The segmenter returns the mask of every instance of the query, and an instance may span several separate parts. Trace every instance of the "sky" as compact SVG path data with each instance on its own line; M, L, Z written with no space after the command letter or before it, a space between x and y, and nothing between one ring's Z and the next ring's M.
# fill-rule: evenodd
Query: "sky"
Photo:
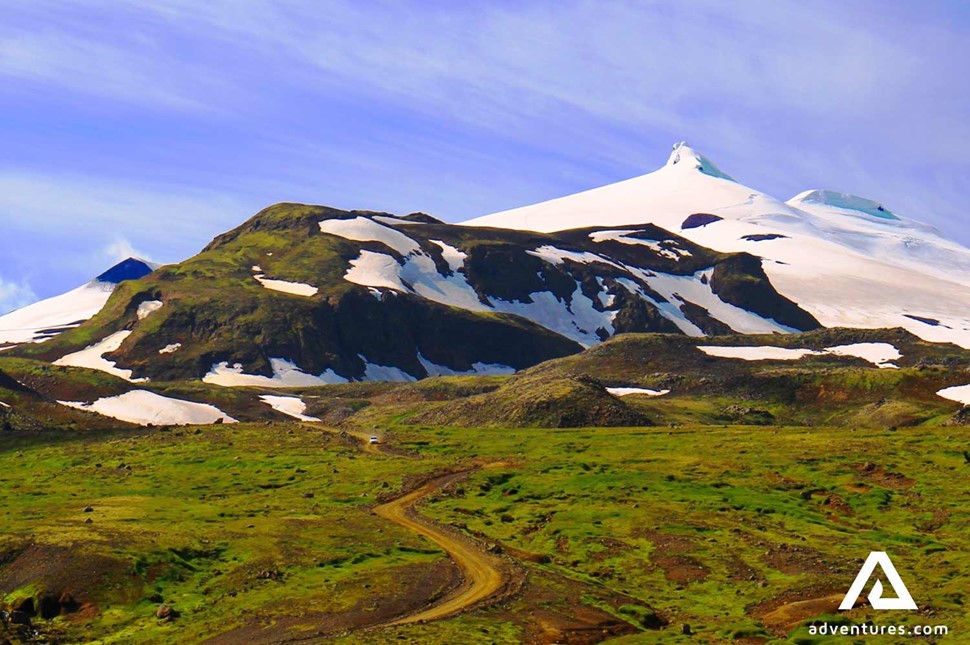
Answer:
M161 262L180 261L270 203L291 201L403 213L422 211L453 222L576 192L653 171L664 163L674 142L685 140L738 180L784 200L809 188L829 188L877 199L898 214L935 225L953 239L970 245L970 6L965 2L775 0L703 1L493 0L489 2L293 0L0 0L0 312L74 288L130 254Z

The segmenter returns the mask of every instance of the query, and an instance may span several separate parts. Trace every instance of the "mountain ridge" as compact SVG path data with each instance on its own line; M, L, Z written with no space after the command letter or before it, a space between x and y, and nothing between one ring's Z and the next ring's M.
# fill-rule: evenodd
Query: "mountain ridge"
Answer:
M410 380L433 375L506 373L578 351L618 333L633 331L700 334L792 331L817 328L819 322L775 291L756 258L750 255L715 253L658 227L648 226L635 231L600 228L549 234L448 225L421 213L403 217L369 211L343 211L327 207L287 203L267 207L233 230L218 236L190 260L161 268L141 280L124 283L100 314L77 330L41 347L16 351L61 363L115 371L127 379L202 379L215 384L277 386L336 383L352 380Z

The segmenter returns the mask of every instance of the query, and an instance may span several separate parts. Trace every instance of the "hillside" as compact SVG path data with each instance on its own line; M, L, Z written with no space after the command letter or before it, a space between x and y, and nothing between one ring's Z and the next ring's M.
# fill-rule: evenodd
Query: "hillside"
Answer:
M123 282L95 318L45 344L15 349L11 354L106 371L132 381L201 379L218 385L309 386L364 380L407 380L450 374L508 374L553 358L570 355L622 332L664 332L694 335L734 333L783 333L819 327L815 319L775 291L756 257L714 252L653 226L636 231L596 229L547 234L448 225L421 214L405 217L282 203L266 209L236 229L216 238L198 255L182 263L166 266L139 280Z

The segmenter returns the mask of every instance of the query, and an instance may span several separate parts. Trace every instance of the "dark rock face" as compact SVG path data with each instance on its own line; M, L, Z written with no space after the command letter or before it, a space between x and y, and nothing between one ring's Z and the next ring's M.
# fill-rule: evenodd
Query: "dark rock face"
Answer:
M902 314L906 317L916 321L921 322L930 326L940 326L940 321L932 318L923 317L909 314Z
M685 230L702 227L721 220L724 218L711 214L703 213L696 213L687 217L681 224L681 229Z
M744 235L741 239L749 241L768 241L778 239L787 239L788 236L781 234L750 234L748 235Z
M152 267L143 261L133 258L129 258L109 269L96 278L97 281L113 284L118 284L125 281L139 279L149 274L153 271Z
M712 290L724 301L800 331L808 331L820 328L820 323L810 314L800 308L797 304L778 293L771 284L762 267L760 258L744 253L731 256L715 266L710 282Z

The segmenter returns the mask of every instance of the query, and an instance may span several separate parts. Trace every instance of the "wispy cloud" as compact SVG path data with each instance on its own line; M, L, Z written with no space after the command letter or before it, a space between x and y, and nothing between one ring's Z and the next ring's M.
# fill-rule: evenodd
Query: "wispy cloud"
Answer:
M663 162L670 144L685 137L739 179L784 199L806 188L829 187L877 198L895 211L934 223L951 235L970 243L967 174L970 170L970 84L964 78L970 43L959 2L917 7L908 2L759 0L739 2L646 0L476 3L230 0L193 1L35 0L6 10L0 29L0 77L6 96L0 103L0 135L11 142L0 154L0 219L7 231L35 231L34 220L70 232L90 248L102 248L118 235L166 260L192 250L263 205L285 199L400 211L423 210L456 220L544 199L649 171Z
M19 283L6 280L0 275L0 315L34 302L38 298L30 286L25 283Z
M75 287L96 276L117 261L133 255L168 262L181 260L197 252L204 243L219 233L238 224L255 210L238 197L162 184L140 184L75 175L40 175L0 170L0 228L5 232L0 238L0 256L5 274L22 276L44 297Z

